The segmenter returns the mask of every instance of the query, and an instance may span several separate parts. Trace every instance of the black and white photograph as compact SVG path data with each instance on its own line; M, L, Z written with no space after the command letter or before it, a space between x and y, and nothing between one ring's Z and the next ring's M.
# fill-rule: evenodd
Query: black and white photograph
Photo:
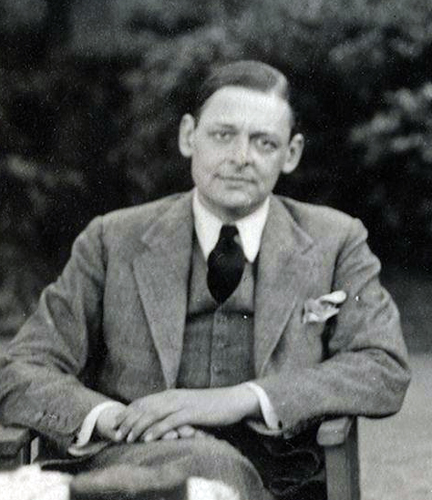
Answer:
M0 500L432 500L432 7L427 0L7 0L0 0Z

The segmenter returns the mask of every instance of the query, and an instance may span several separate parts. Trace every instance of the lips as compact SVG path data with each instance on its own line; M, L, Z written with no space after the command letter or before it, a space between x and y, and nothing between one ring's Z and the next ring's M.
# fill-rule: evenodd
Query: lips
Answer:
M251 183L254 182L250 179L242 177L234 176L219 176L219 178L223 180L223 181L237 183Z

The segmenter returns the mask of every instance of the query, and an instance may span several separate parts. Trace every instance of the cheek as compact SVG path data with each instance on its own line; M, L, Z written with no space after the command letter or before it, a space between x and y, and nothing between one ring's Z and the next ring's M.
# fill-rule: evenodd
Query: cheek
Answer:
M212 177L219 167L225 160L224 154L220 151L216 149L212 149L207 147L200 148L196 148L194 155L192 159L192 175L203 179Z
M273 161L275 162L267 163L259 169L259 175L262 185L264 186L273 188L277 181L282 170L281 166L279 161Z
M203 159L196 157L192 163L191 170L192 177L196 185L200 187L209 186L212 176L213 169L211 164L206 163L204 157Z

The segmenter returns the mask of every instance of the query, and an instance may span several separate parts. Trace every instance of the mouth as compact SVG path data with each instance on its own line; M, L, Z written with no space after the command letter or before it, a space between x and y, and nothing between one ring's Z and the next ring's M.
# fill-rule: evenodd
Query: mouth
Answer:
M225 182L239 184L249 184L253 182L252 180L244 177L234 176L219 176L220 179Z

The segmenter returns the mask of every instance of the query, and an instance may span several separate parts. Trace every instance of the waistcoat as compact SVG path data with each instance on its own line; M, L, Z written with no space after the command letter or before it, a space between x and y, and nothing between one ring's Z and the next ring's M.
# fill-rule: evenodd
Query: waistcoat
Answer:
M254 265L247 262L239 285L229 298L219 306L208 289L206 280L207 272L207 265L196 237L193 244L191 272L189 282L187 314L181 360L177 382L177 388L192 388L223 387L240 383L254 378L253 339L254 313Z

